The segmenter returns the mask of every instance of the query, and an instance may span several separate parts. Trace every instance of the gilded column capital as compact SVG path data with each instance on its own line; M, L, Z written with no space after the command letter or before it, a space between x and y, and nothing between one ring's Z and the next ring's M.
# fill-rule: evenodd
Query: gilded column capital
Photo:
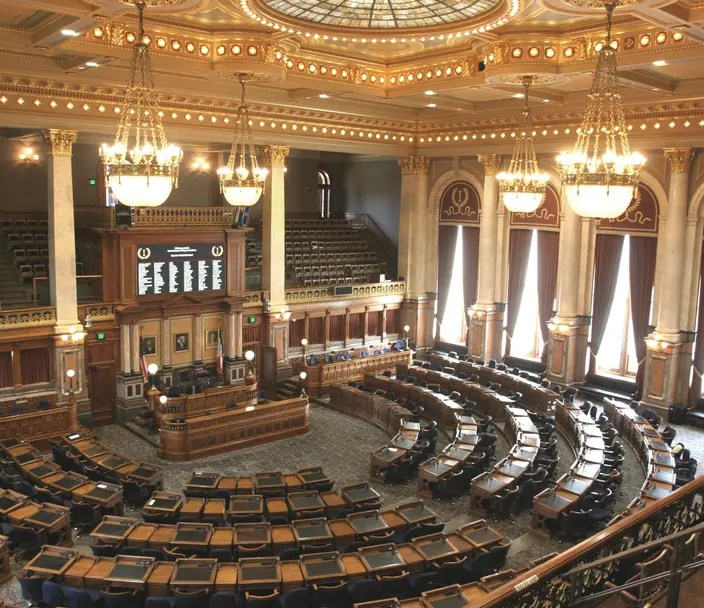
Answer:
M272 167L285 167L285 162L290 150L290 146L266 146L264 149L264 165Z
M59 156L72 156L72 144L77 140L78 132L69 130L48 129L42 131L42 137L45 144L48 155Z
M413 174L418 175L425 175L428 173L429 165L429 160L427 157L419 156L409 156L407 157L401 157L397 159L403 175L409 175Z
M483 165L485 175L495 175L499 172L502 156L498 154L479 154L478 157L479 162Z
M694 156L694 148L666 148L664 151L665 156L669 163L671 171L674 173L687 173L689 169Z

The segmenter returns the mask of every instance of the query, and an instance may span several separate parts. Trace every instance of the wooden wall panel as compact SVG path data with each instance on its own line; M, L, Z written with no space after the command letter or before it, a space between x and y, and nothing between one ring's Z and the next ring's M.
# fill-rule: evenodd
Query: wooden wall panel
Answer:
M323 344L325 331L324 332L325 317L315 317L309 319L309 344Z
M329 317L329 341L343 341L345 338L345 315L335 315Z
M350 313L350 320L349 339L364 339L364 313Z

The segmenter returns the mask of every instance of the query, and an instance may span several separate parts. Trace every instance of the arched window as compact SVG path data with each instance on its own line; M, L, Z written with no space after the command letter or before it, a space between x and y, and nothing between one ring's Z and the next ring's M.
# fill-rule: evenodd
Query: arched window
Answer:
M331 194L330 189L331 187L329 174L323 170L318 170L318 189L319 205L322 218L330 218L330 198Z

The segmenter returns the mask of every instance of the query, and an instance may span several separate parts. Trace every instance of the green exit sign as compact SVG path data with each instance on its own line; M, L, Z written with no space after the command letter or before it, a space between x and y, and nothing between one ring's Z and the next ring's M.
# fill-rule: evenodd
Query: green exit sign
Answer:
M100 340L104 340L106 337L106 333L104 332L100 332L98 333L97 334L97 340L102 341Z
M97 184L97 180L95 179L89 179L89 185L92 186L96 186Z
M249 317L248 320L249 323L256 323L257 320L256 317Z

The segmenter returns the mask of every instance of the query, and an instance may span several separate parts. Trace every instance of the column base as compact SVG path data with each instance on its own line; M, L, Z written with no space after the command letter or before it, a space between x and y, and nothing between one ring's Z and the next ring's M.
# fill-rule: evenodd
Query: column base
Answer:
M144 384L141 375L137 376L127 376L120 374L117 378L117 402L116 407L115 422L119 424L124 424L138 414L140 409L146 405L145 396L142 392Z
M435 299L424 297L409 297L404 301L402 317L403 321L403 326L409 325L408 338L415 349L431 348L434 344L433 331L435 312Z
M496 303L491 305L485 305L477 304L472 307L467 334L467 343L468 353L470 357L487 361L491 359L502 360L502 340L503 336L505 303Z
M553 317L548 325L552 327L548 341L548 349L546 377L551 382L565 386L580 385L586 382L586 368L585 363L588 350L588 334L589 328L588 319L580 317L566 318Z
M646 339L647 348L642 399L648 406L667 412L670 406L688 403L688 396L689 378L693 345L692 338L693 334L681 333L675 338L679 341L665 341L660 333L654 333Z

